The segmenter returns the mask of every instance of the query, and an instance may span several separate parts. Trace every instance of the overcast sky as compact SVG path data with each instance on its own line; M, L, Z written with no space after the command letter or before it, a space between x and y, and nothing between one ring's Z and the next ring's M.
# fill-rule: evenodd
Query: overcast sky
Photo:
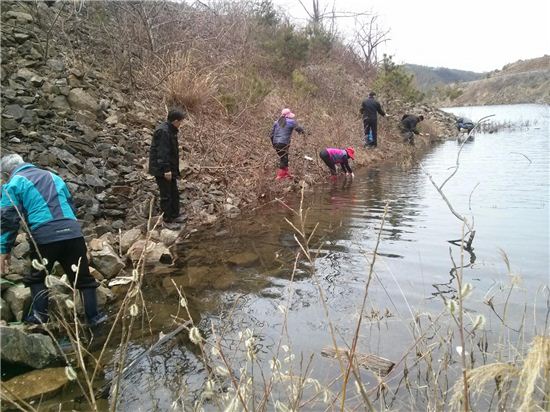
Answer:
M499 0L467 0L457 1L433 0L418 0L409 2L396 0L320 0L320 4L327 6L327 11L331 10L334 4L337 11L347 11L360 12L372 11L377 14L381 25L390 31L388 36L391 40L380 51L393 55L396 63L412 63L435 67L443 67L481 72L501 69L504 65L518 60L539 57L550 53L550 0L523 0L511 2ZM276 5L283 6L289 14L300 22L305 22L307 15L298 0L273 0ZM343 32L353 27L353 19L340 19L339 26ZM312 0L302 0L303 4L311 10Z

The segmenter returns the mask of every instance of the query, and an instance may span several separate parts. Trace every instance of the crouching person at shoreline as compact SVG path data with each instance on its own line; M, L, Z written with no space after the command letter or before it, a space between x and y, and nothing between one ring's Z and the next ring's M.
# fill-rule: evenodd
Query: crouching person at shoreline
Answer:
M319 156L323 161L329 168L331 172L331 179L335 181L337 173L336 168L336 164L340 164L343 172L348 176L354 177L354 175L348 161L351 158L353 161L355 152L353 147L349 147L345 149L333 148L326 148L320 151Z
M33 261L31 273L23 278L23 283L30 288L32 301L30 311L24 318L25 322L33 324L45 323L48 319L48 292L45 282L46 275L51 272L55 261L59 262L73 285L80 291L88 324L93 327L106 320L106 315L98 311L96 290L98 283L90 273L87 257L87 249L80 225L76 218L71 196L65 182L57 175L25 162L19 154L11 154L3 157L0 162L0 170L3 182L0 203L0 273L6 273L10 260L10 253L19 230L21 218L23 217L32 237L30 257Z

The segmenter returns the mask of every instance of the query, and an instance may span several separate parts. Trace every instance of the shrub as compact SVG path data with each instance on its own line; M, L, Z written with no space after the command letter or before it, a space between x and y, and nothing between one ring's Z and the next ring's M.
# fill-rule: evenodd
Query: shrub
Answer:
M297 69L292 72L292 85L295 91L305 96L315 95L315 94L319 88L309 80L307 76L298 69Z
M382 66L373 85L374 88L391 99L402 99L406 102L414 103L418 102L424 98L423 93L418 90L414 84L414 76L408 74L403 67L394 63L391 56L384 55Z
M181 69L169 75L164 84L164 88L165 104L169 107L179 107L191 112L199 111L202 106L214 95L216 87L215 82L216 77L213 72L204 72L196 70L187 57L181 61Z
M223 107L228 115L236 113L238 110L238 100L237 96L233 93L229 92L222 92L221 94L217 96L217 99Z
M446 93L447 97L452 101L454 100L463 94L463 90L462 90L457 86L451 86L447 88Z
M280 24L281 20L279 14L275 9L272 0L262 0L253 5L253 12L256 19L260 25L271 27L275 27Z
M246 83L246 89L248 93L248 99L251 103L256 104L269 94L272 89L272 86L270 82L260 77L259 77L257 73L251 73L245 77Z
M306 35L308 36L309 46L309 55L319 55L323 57L329 54L333 47L335 40L335 36L324 28L323 26L311 24L306 28Z
M308 56L309 44L308 38L304 32L298 31L291 25L287 24L277 29L274 34L265 40L262 45L264 50L270 55L270 60L272 68L281 74L288 75L292 73L294 69L305 62Z

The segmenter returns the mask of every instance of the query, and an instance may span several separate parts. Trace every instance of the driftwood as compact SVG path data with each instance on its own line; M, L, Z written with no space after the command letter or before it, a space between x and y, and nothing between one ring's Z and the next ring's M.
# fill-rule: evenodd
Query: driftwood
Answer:
M395 365L395 363L389 360L373 354L369 354L355 353L354 358L358 365L370 370L380 376L385 376L392 370ZM326 357L335 358L339 355L343 355L346 359L350 358L348 349L338 348L338 352L332 347L326 347L321 350L321 354Z

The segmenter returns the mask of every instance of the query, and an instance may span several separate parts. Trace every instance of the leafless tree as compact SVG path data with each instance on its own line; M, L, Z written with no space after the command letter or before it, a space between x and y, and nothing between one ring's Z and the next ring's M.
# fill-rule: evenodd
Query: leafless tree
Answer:
M378 25L378 15L374 14L371 14L367 16L363 15L356 18L355 23L355 28L352 47L361 57L362 63L367 68L375 66L378 62L378 57L377 52L380 45L390 40L388 36L391 29L385 29Z
M390 40L389 36L390 30L382 27L379 23L379 16L372 11L364 12L337 11L334 2L331 9L321 4L319 0L311 0L311 6L306 5L305 0L299 0L299 2L307 14L310 22L314 30L318 30L322 28L327 29L326 21L330 19L329 31L332 35L336 33L336 19L353 18L355 23L355 28L349 46L352 51L357 57L362 67L367 70L375 66L378 62L378 49L380 45Z

